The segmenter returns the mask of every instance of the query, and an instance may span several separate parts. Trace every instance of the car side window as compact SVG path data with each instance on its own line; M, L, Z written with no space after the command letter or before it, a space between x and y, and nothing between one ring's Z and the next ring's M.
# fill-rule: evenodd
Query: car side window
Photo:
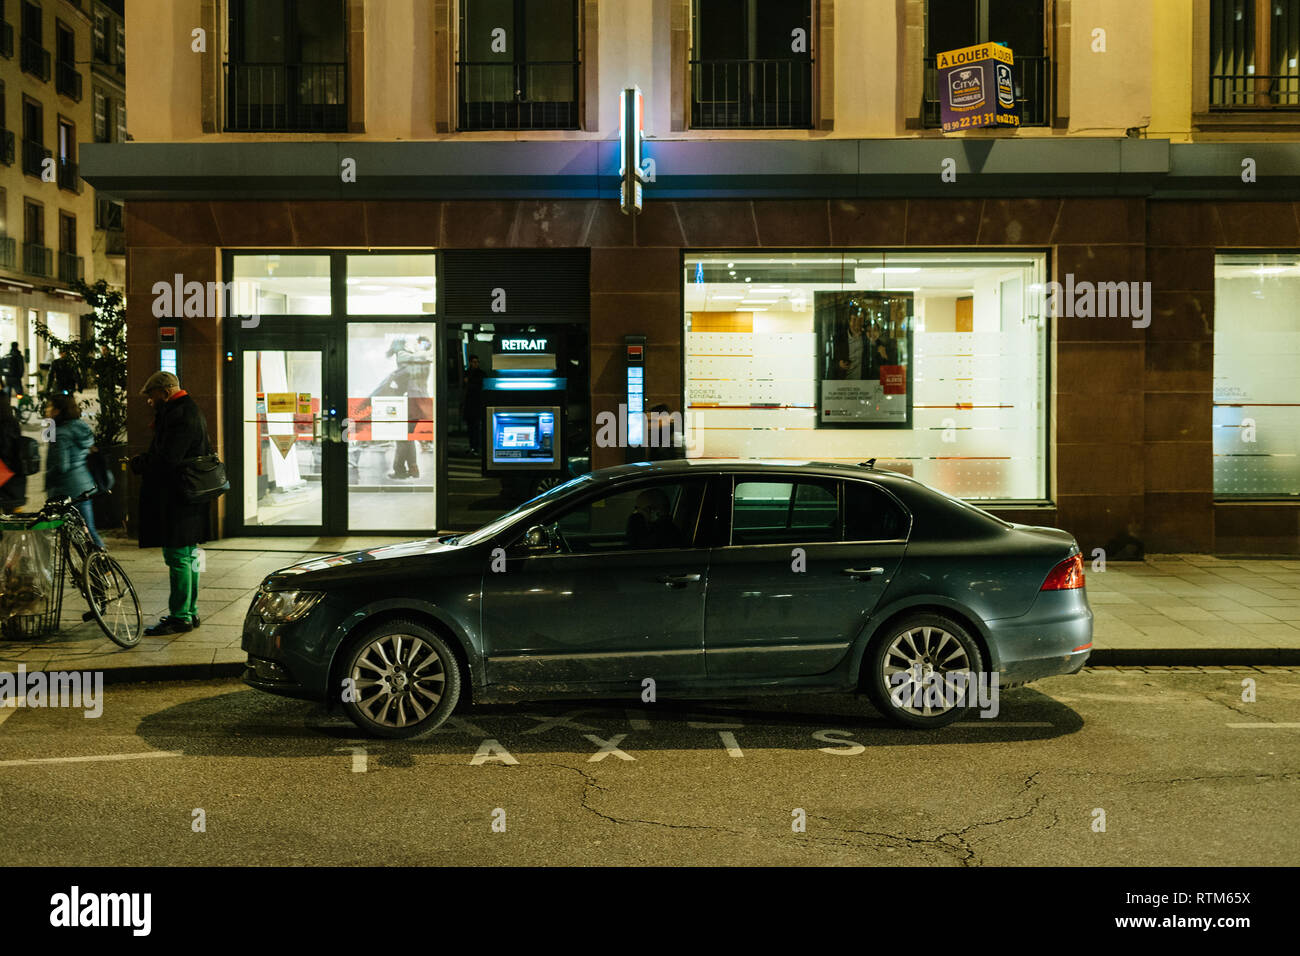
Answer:
M553 525L563 549L571 553L590 553L687 548L693 547L705 484L703 479L694 479L640 484L584 501L559 515Z
M868 482L845 480L844 485L845 517L844 541L872 541L901 539L906 537L909 523L907 516L893 499L877 486Z
M828 479L793 479L778 481L737 480L733 497L732 544L769 544L830 542L839 540L836 481Z

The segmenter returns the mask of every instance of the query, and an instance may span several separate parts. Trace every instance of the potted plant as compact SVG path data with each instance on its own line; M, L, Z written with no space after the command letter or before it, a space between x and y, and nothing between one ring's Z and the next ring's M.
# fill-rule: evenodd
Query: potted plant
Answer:
M71 364L83 388L94 382L98 398L82 400L82 408L92 428L97 447L117 480L110 494L96 498L94 504L96 526L102 530L122 527L127 511L126 472L120 467L125 455L127 404L126 311L123 294L100 279L93 286L79 281L74 288L93 310L82 316L91 333L79 339L64 340L55 335L44 322L36 322L36 334ZM48 394L48 384L43 382L38 394L42 407Z

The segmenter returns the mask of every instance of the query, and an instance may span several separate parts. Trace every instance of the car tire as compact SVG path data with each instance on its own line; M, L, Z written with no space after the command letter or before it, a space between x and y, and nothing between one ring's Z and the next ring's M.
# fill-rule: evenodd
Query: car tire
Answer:
M347 716L363 731L373 736L391 738L412 738L428 733L442 724L454 709L459 698L461 677L458 661L447 642L428 627L410 620L399 619L385 622L354 641L346 652L341 673L345 682L342 703Z
M895 722L912 728L931 729L943 727L961 718L969 709L976 682L985 666L978 645L965 627L945 615L933 613L916 613L894 621L874 639L867 652L863 670L863 683L872 704L886 717ZM969 673L965 680L955 675L963 669ZM953 693L969 686L969 694Z

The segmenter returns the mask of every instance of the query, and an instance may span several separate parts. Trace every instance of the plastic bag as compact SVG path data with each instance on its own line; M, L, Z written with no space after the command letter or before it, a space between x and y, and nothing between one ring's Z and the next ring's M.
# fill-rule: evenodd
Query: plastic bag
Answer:
M0 618L7 619L14 616L40 614L46 612L49 596L54 592L54 566L51 537L49 531L27 530L5 530L0 541L0 551L3 555L3 565L0 571Z

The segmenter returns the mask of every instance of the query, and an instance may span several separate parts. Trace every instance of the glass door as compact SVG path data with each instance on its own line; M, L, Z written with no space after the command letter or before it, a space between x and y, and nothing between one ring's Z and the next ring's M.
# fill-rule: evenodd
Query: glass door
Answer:
M299 532L324 532L328 523L326 468L327 417L325 350L321 336L295 337L294 342L262 341L240 353L242 385L239 395L241 424L239 473L242 496L242 522L247 530L293 529Z

